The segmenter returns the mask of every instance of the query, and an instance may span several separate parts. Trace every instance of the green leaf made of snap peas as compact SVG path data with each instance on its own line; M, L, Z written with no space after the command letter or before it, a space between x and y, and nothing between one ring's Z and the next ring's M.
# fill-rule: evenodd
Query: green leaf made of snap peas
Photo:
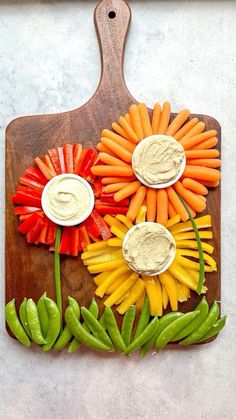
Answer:
M213 337L219 333L223 328L224 327L226 322L227 316L223 316L223 317L216 321L210 330L197 341L194 343L198 343L203 342Z
M199 266L200 264L199 278L197 286L197 293L200 295L202 291L202 288L205 276L204 263L204 256L201 241L197 226L191 213L188 206L181 196L178 193L178 195L186 210L189 216L195 235L197 243L199 255Z
M5 317L7 324L14 335L24 346L28 347L32 346L29 338L21 324L19 319L17 315L15 304L15 299L13 299L9 302L8 302L5 308Z

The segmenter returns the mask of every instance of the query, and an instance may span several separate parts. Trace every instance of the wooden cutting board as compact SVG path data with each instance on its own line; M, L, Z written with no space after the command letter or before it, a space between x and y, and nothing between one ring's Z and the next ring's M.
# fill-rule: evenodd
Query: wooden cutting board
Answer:
M94 14L94 21L100 47L102 65L100 82L96 92L86 104L77 109L59 114L28 116L15 119L8 126L6 132L6 257L6 302L15 297L17 308L24 297L38 299L46 289L49 296L55 299L53 264L53 254L44 246L27 245L21 234L17 232L18 220L14 215L11 200L11 196L15 191L18 181L26 166L32 164L35 157L43 155L47 149L62 145L66 142L80 142L86 147L98 144L102 129L111 127L111 123L127 112L131 104L137 102L129 92L124 81L123 68L124 48L131 17L130 6L123 0L103 0L97 4ZM68 295L74 296L81 304L88 305L94 295L95 288L92 277L82 263L80 257L76 258L62 256L61 268L62 272L62 287L64 308L65 310ZM207 210L213 217L214 244L215 249L214 256L217 262L218 271L207 275L206 283L209 288L207 298L210 305L215 299L220 301L220 187L209 192L207 203ZM193 114L206 123L206 129L216 129L220 140L220 125L214 118L204 115ZM195 307L200 298L194 292L188 302L181 304L181 310L188 311Z

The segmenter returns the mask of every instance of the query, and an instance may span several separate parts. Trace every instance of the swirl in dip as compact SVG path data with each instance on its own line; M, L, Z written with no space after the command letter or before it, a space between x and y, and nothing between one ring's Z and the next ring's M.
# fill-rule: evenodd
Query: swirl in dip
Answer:
M136 225L129 230L124 239L123 244L123 254L126 261L130 268L142 275L155 275L167 269L175 256L176 248L174 239L168 230L163 225L152 222L145 222Z
M148 137L139 143L133 155L132 163L135 173L149 185L156 185L170 182L175 179L178 175L180 173L185 156L184 150L181 144L171 136L163 135L154 135L149 137Z

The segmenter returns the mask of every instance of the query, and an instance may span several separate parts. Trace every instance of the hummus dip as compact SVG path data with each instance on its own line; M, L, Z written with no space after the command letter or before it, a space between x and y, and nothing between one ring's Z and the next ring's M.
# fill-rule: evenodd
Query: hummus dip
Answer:
M60 175L54 178L53 178L46 192L45 199L45 203L47 210L47 212L57 219L62 221L66 221L75 222L83 216L87 212L89 207L90 207L91 201L90 195L87 187L81 182L79 177L75 177L75 175Z
M146 222L135 225L127 234L123 243L123 255L130 268L142 275L153 275L157 274L164 269L168 262L174 258L176 250L175 242L171 234L165 227L160 224L152 222Z
M182 167L182 165L185 155L182 145L171 136L163 135L153 135L140 142L134 153L132 162L134 171L138 175L149 185L156 185L170 182L177 177Z

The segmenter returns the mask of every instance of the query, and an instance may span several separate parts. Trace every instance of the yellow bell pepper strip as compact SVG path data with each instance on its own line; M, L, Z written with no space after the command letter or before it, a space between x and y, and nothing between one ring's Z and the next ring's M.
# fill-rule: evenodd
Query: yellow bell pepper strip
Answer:
M163 314L163 310L162 293L162 289L160 281L158 277L155 276L153 277L156 285L157 297L158 305L157 310L157 314L160 318Z
M86 251L82 253L81 258L82 260L97 256L104 254L113 252L113 251L117 249L111 248L107 247L103 249L97 250Z
M126 264L116 269L111 272L109 272L109 274L105 280L101 283L95 292L95 294L99 296L99 297L103 297L107 290L120 276L129 271L130 271L130 268Z
M147 209L146 205L142 205L140 208L136 217L135 223L137 224L143 222L147 221L146 220L146 217Z
M129 220L129 218L122 214L118 214L116 215L116 219L117 219L121 222L129 229L133 227L133 223Z
M120 275L112 284L106 291L106 294L110 295L127 279L130 274L131 270L129 270L129 271L125 273Z
M143 276L144 281L145 279L146 290L149 302L150 308L150 312L151 316L153 316L157 315L159 310L158 296L157 287L154 278L153 278L149 276Z
M168 271L166 271L159 275L159 278L162 285L164 285L168 294L172 311L177 311L178 309L177 289L175 280Z
M108 241L98 241L100 242L92 243L87 245L86 251L95 251L99 250L104 249L108 246Z
M116 268L124 266L128 266L125 263L123 258L121 259L98 264L89 266L88 269L89 273L93 274L98 273L105 271L110 271Z
M195 239L195 235L194 231L190 232L185 232L177 234L174 234L174 238L176 241L181 240L188 240ZM203 230L204 231L199 231L199 235L201 239L211 239L213 238L213 234L211 231Z
M131 306L131 305L135 304L137 300L141 297L145 289L145 285L144 281L140 278L139 278L130 290L128 295L120 305L117 310L120 314L124 314Z
M113 247L122 247L123 240L115 237L108 240L108 246Z
M125 233L117 227L113 225L110 229L111 233L112 233L116 236L122 240L124 239L126 233Z
M169 228L180 222L180 216L181 215L177 214L175 215L168 220L166 224L166 228Z
M129 293L129 291L127 292L118 300L117 300L115 304L118 305L120 305L124 300L124 299L128 297Z
M125 233L128 231L128 228L120 222L114 217L110 215L105 215L104 220L110 227L114 226L117 227L117 228Z
M180 240L176 242L176 248L185 249L198 249L198 245L196 241L197 240ZM202 246L202 249L207 252L207 253L212 254L214 250L214 247L211 245L207 243L203 242L201 242Z
M185 285L191 289L195 291L197 290L197 286L195 281L193 279L186 271L186 270L175 261L174 261L170 267L169 266L169 271L173 277L177 279L177 280Z
M85 266L89 266L101 263L122 259L123 255L122 249L117 249L119 250L113 250L113 252L109 252L95 257L83 260L83 262Z
M99 286L111 273L111 271L107 271L109 272L103 272L94 277L93 279L96 285Z
M194 262L189 260L189 259L184 258L183 256L190 256L188 257L199 259L199 252L197 251L186 249L177 249L176 252L176 258L181 265L191 269L199 270L200 266L198 262ZM216 263L214 259L209 255L204 252L203 254L205 262L209 264L204 266L205 273L206 272L211 272L217 270ZM183 264L186 264L186 259L188 262L188 266ZM193 262L190 265L189 262ZM181 263L179 262L181 259Z
M170 228L170 232L173 234L177 234L183 232L190 231L194 230L193 229L191 221L187 221L178 224ZM211 216L210 215L206 215L194 219L198 229L207 228L211 227L212 225Z
M198 271L191 269L186 269L186 271L191 277L192 275L192 277L196 282L197 284L199 276ZM203 284L205 281L205 276L204 279Z
M137 312L140 312L142 309L144 301L145 295L145 291L141 296L136 302L136 308Z
M104 303L107 306L111 306L115 304L122 296L126 294L126 293L135 283L139 275L135 272L133 272L124 282L123 284L112 293Z
M183 284L176 280L177 297L179 302L182 302L187 301L190 296L190 289Z
M167 307L169 300L168 294L165 287L162 284L162 299L163 309L165 310Z

